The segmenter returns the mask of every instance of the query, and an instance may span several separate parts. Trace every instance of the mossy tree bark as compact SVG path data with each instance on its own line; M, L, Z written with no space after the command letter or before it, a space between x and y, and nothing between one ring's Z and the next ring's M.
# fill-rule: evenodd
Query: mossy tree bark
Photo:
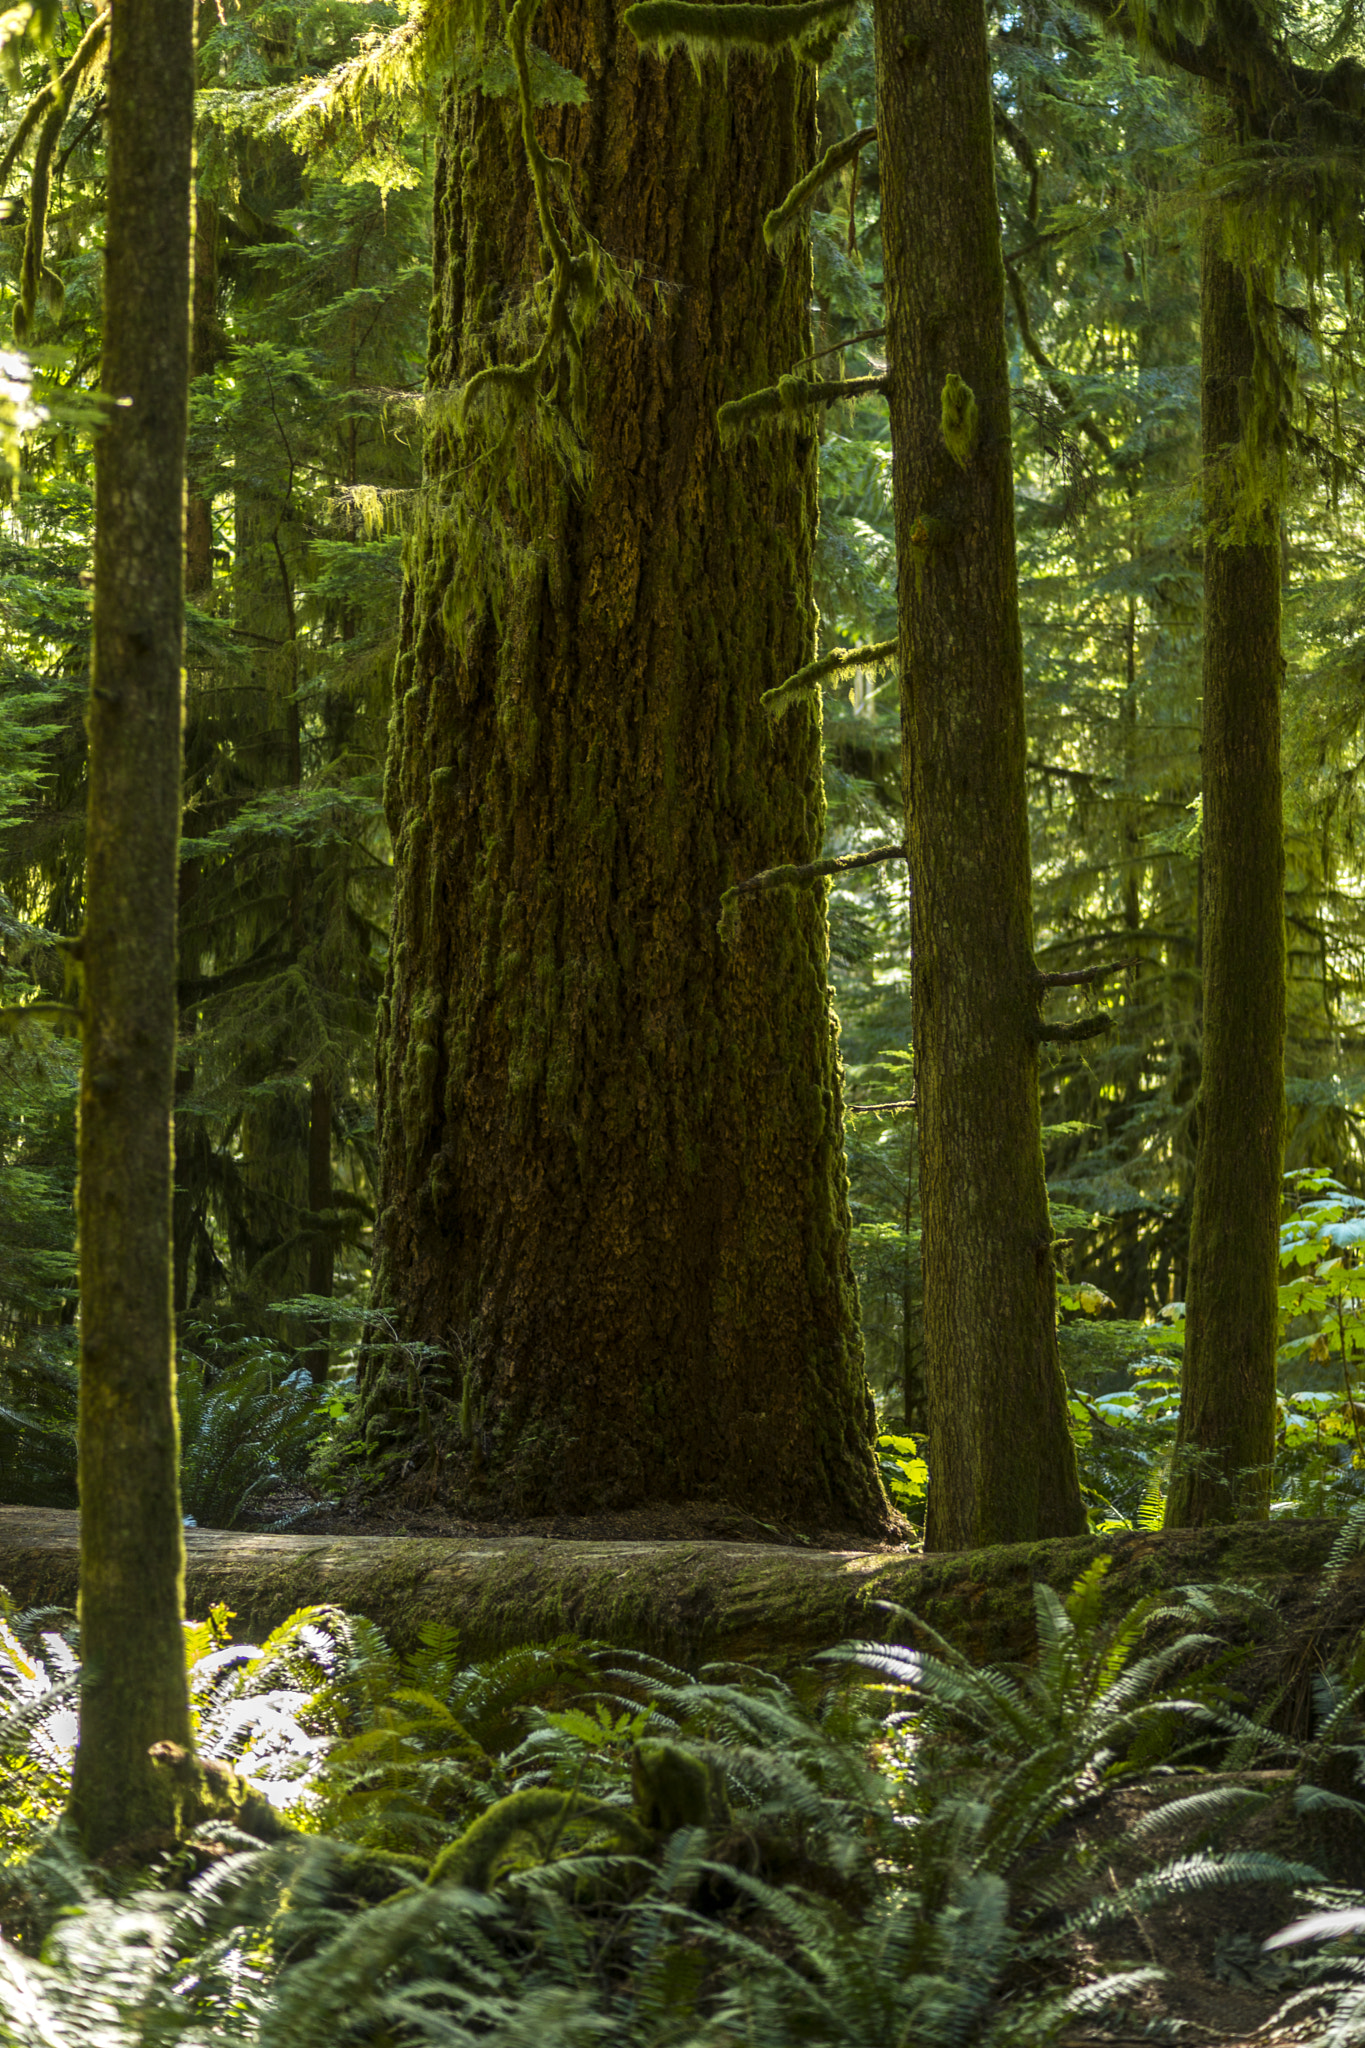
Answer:
M587 483L574 489L538 447L522 446L503 508L512 526L501 590L477 598L487 484L464 442L439 425L429 441L426 508L410 545L387 798L399 872L391 967L379 1045L381 1189L375 1293L402 1335L443 1349L417 1389L403 1361L372 1354L363 1373L367 1436L439 1468L454 1499L521 1513L708 1495L793 1521L874 1531L885 1527L849 1257L840 1081L822 894L789 888L744 906L740 943L727 950L716 932L722 890L758 869L817 856L823 811L818 710L802 707L773 724L758 698L812 655L816 447L809 431L722 446L716 408L789 370L808 348L809 263L768 253L761 222L810 162L815 87L809 70L732 58L726 73L642 55L613 7L551 0L535 21L536 40L589 83L588 103L539 113L541 141L564 164L581 221L622 263L638 265L648 324L607 312L588 338ZM446 106L438 170L430 386L448 392L489 361L526 357L528 287L544 270L515 104L474 95Z
M1251 391L1255 345L1248 295L1256 286L1226 254L1221 208L1210 202L1203 244L1201 397L1205 511L1202 877L1203 1053L1181 1404L1165 1526L1180 1528L1268 1515L1274 1454L1280 1198L1284 1139L1283 1061L1286 1022L1283 834L1280 766L1281 572L1277 506L1273 493L1254 503L1246 485L1244 418Z
M926 1542L934 1550L1073 1533L1085 1527L1057 1348L1052 1240L1044 1178L1037 1073L1040 989L1032 953L1031 874L1025 790L1024 692L1017 604L1003 270L996 203L985 11L981 0L880 0L876 11L879 133L900 593L904 773L912 879L916 1052L931 1482Z
M71 1809L89 1853L166 1823L174 1808L147 1755L155 1741L191 1742L182 1628L184 1575L171 1301L172 1122L176 996L175 948L180 797L185 442L187 409L194 0L114 0L109 45L108 223L101 388L114 402L97 439L94 642L90 727L78 1212L82 1331L79 1448L81 1512L80 1594L83 1666Z

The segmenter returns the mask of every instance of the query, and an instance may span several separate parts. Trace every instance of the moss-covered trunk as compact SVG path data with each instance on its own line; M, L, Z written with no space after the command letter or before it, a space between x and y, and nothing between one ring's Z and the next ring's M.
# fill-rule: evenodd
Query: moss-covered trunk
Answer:
M1003 271L995 195L991 104L983 0L880 0L877 10L878 116L900 595L904 769L912 879L916 1055L930 1452L928 1547L947 1550L1073 1532L1085 1527L1055 1335L1055 1282L1041 1144L1037 1068L1039 985L1033 960L1022 661L1017 605Z
M697 1667L717 1660L790 1670L849 1638L921 1641L915 1620L925 1622L978 1662L1028 1658L1036 1645L1035 1585L1066 1591L1099 1557L1110 1560L1100 1597L1111 1617L1157 1591L1216 1581L1260 1588L1271 1607L1228 1602L1230 1633L1254 1647L1255 1665L1239 1662L1237 1683L1260 1701L1280 1695L1279 1726L1298 1708L1311 1720L1311 1677L1365 1624L1365 1574L1359 1560L1328 1583L1320 1576L1342 1524L1280 1520L1181 1533L1124 1532L928 1557L903 1550L868 1552L737 1542L548 1540L538 1536L447 1538L244 1534L198 1529L187 1532L189 1612L202 1617L220 1602L234 1614L237 1640L260 1642L300 1607L324 1601L374 1621L395 1651L412 1652L432 1625L456 1632L463 1661L576 1635ZM20 1605L69 1604L74 1594L75 1515L57 1510L0 1506L0 1578Z
M1166 1526L1180 1528L1268 1514L1274 1453L1279 1215L1284 1136L1285 943L1283 910L1284 860L1280 766L1280 555L1276 504L1248 489L1243 440L1255 356L1248 279L1225 255L1221 209L1211 203L1205 227L1202 286L1202 425L1205 511L1202 880L1203 1054L1181 1406Z
M78 1212L81 1306L79 1473L81 1508L80 1592L83 1670L71 1809L90 1853L167 1821L172 1807L146 1753L155 1741L190 1742L182 1626L184 1573L171 1306L172 1115L175 1043L177 862L180 816L183 491L187 399L194 8L190 0L114 0L109 47L108 202L101 388L115 402L97 439L94 635L90 738Z
M504 498L510 544L488 570L487 472L444 424L430 435L425 511L410 545L386 800L399 864L391 966L379 1045L382 1192L375 1294L403 1337L442 1347L418 1391L411 1351L369 1358L364 1393L369 1442L417 1453L456 1499L523 1512L711 1495L800 1522L882 1528L850 1262L838 1060L822 896L788 889L745 908L739 945L724 949L715 930L723 888L759 869L817 855L823 814L818 713L804 707L771 724L758 698L811 656L815 449L809 432L722 447L716 407L787 372L808 347L809 263L769 255L761 222L810 160L815 89L809 72L733 58L726 73L641 55L614 7L555 0L537 18L536 40L589 83L588 102L537 116L587 229L638 277L647 322L605 313L587 348L586 481L578 488L536 447L522 446ZM474 95L447 105L438 168L430 386L447 393L487 362L525 357L528 285L544 271L515 104Z

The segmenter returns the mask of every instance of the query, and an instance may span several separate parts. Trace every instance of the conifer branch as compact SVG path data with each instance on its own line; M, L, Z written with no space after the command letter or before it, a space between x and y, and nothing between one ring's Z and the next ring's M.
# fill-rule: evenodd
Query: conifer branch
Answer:
M1026 220L1031 229L1036 227L1038 215L1040 172L1036 153L1029 138L1000 103L993 100L993 117L995 128L1008 144L1029 180L1029 193L1025 214Z
M908 850L904 844L875 848L865 853L841 856L809 863L782 866L757 873L725 890L721 900L721 914L717 929L723 942L730 945L737 938L739 897L744 894L765 892L779 887L800 885L836 875L908 858Z
M862 129L832 145L812 169L788 193L778 206L766 215L763 229L765 242L770 249L784 248L794 237L806 209L828 178L850 161L856 165L861 150L876 139L877 129L874 125Z
M801 696L817 692L826 680L849 671L885 666L897 657L899 644L896 639L836 651L808 664L781 683L762 694L760 704L775 718L780 717Z
M1214 0L1210 25L1198 43L1182 32L1149 0L1078 0L1079 9L1129 45L1214 85L1257 113L1261 122L1274 125L1288 118L1306 132L1326 127L1325 115L1338 139L1365 135L1365 66L1347 57L1325 70L1298 63L1273 38L1258 10L1230 5L1228 0Z
M720 406L717 417L722 439L727 441L768 424L795 427L813 408L843 400L890 393L890 377L876 376L842 380L813 380L787 374L774 386L763 388Z
M78 1007L62 1003L46 1001L36 1001L31 1003L0 1008L0 1036L11 1037L26 1023L42 1023L60 1030L78 1032L82 1022L82 1013Z
M90 25L64 69L34 94L0 159L0 192L4 189L15 167L37 128L54 109L66 107L70 93L107 39L110 16L107 7Z
M1049 392L1065 414L1074 416L1076 411L1074 395L1069 384L1061 375L1056 365L1034 335L1023 285L1013 262L1005 258L1006 277L1015 311L1021 341L1027 353L1043 373ZM1089 413L1075 420L1076 431L1089 439L1111 463L1114 455L1113 443Z
M1077 770L1050 763L1031 757L1025 763L1029 771L1051 779L1061 780L1088 795L1094 794L1095 789L1111 787L1116 778L1091 771Z
M34 96L0 161L0 191L4 187L36 127L38 137L33 159L28 210L20 269L19 292L13 315L15 338L23 343L31 333L39 292L54 310L60 305L64 290L58 274L43 265L43 249L51 185L52 161L75 89L107 39L109 15L106 10L87 30L65 68Z
M800 359L795 367L802 367L859 345L867 341L884 338L887 329L883 325L866 329Z

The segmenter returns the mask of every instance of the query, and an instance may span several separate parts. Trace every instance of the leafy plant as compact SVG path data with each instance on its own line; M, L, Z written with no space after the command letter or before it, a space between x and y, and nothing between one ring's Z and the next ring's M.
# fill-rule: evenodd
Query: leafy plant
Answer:
M242 2040L276 2048L620 2043L625 2048L907 2041L934 2048L1050 2042L1075 2020L1142 1998L1158 1971L1078 1972L1076 1944L1134 1912L1230 1882L1308 1875L1265 1855L1195 1853L1153 1864L1154 1834L1203 1831L1257 1795L1175 1780L1175 1796L1115 1836L1089 1826L1115 1780L1166 1771L1183 1733L1252 1735L1191 1667L1213 1646L1208 1624L1241 1594L1191 1587L1106 1619L1102 1561L1063 1598L1037 1587L1039 1658L1031 1671L980 1670L916 1623L922 1650L853 1644L831 1656L821 1685L737 1667L690 1674L645 1657L569 1641L468 1665L449 1631L430 1628L412 1657L400 1661L370 1625L330 1609L303 1609L259 1647L229 1643L225 1610L187 1632L200 1752L251 1769L297 1831L265 1849L218 1822L201 1829L154 1887L128 1892L29 1819L23 1894L38 1956L0 1943L0 2033L19 2048ZM32 1616L21 1627L59 1645L55 1681L6 1633L12 1747L40 1750L75 1672L65 1623ZM25 1782L57 1805L67 1749L62 1743L36 1757ZM1092 1872L1100 1855L1128 1881L1096 1905Z
M279 1486L302 1479L320 1423L315 1387L297 1362L264 1338L219 1326L211 1331L212 1349L201 1355L190 1348L199 1333L189 1330L179 1363L178 1389L181 1435L181 1489L185 1512L207 1527L234 1528L248 1506Z

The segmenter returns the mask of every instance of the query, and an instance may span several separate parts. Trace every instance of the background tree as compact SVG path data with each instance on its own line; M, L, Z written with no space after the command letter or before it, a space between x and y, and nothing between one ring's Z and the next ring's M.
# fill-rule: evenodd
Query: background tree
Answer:
M1257 361L1251 301L1265 324L1272 296L1266 279L1228 259L1222 208L1210 203L1204 237L1201 327L1205 545L1202 863L1203 1068L1180 1415L1166 1524L1180 1527L1268 1514L1274 1451L1281 1183L1283 1165L1285 993L1284 860L1280 760L1280 504L1272 465L1250 439L1250 397ZM1214 165L1225 136L1217 107L1207 114L1206 149Z
M115 0L108 57L109 183L101 385L110 409L99 436L96 478L94 642L84 926L79 947L83 1044L78 1212L82 1304L80 1433L82 1670L80 1732L71 1790L71 1810L91 1854L165 1820L168 1798L147 1752L154 1742L191 1743L182 1625L184 1559L179 1492L171 1286L172 1113L175 1031L175 919L180 816L183 485L188 391L189 263L195 20L190 1Z
M1043 984L1033 962L1025 767L1023 670L1017 608L1004 303L984 10L977 0L900 0L877 9L878 115L901 623L902 708L908 850L913 893L915 1035L923 1231L925 1344L932 1467L926 1543L942 1550L1074 1531L1084 1524L1057 1349L1052 1243L1041 1148L1037 1066Z
M1136 40L1149 33L1163 52L1228 93L1243 157L1242 204L1262 216L1250 235L1259 260L1234 270L1225 261L1223 217L1205 240L1203 297L1205 510L1204 775L1204 1055L1190 1261L1190 1309L1174 1479L1166 1517L1175 1525L1268 1510L1274 1435L1284 1034L1283 840L1279 775L1279 503L1270 483L1290 434L1296 349L1282 345L1270 282L1292 253L1312 290L1325 261L1353 265L1361 250L1359 182L1323 167L1324 146L1338 151L1358 122L1360 68L1347 59L1329 71L1302 66L1274 31L1285 26L1281 11L1213 6L1193 38L1172 11L1140 18L1121 10L1112 23ZM1305 167L1311 203L1287 209L1280 192L1286 154ZM1249 194L1246 168L1272 157L1276 183Z

